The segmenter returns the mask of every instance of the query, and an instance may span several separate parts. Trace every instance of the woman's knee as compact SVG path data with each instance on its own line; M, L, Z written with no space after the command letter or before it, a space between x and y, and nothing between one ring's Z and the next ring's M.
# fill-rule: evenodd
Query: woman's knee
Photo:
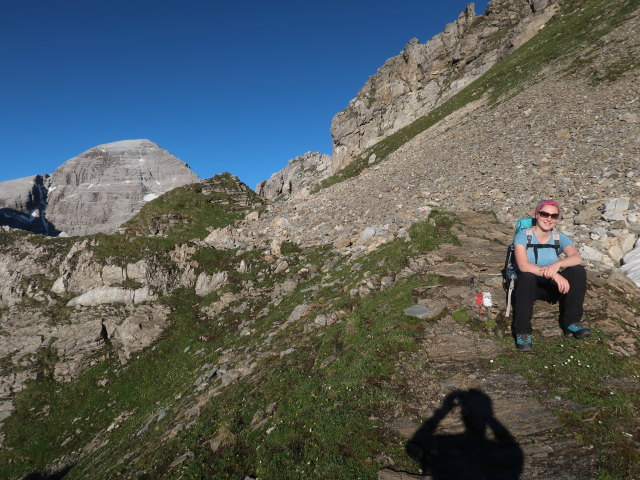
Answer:
M576 265L569 267L565 268L561 273L562 275L570 281L573 280L581 280L586 281L587 274L584 266L580 265Z
M518 276L516 282L516 289L521 286L537 286L537 276L530 272L521 272Z

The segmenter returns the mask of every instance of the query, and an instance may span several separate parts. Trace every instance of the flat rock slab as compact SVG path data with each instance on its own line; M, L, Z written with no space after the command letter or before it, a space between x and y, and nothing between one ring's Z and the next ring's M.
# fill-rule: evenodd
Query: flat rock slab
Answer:
M429 359L435 362L466 362L483 358L490 358L496 356L500 350L499 345L492 339L472 331L465 326L458 323L448 316L429 329L426 333L425 345L426 353Z
M424 480L432 477L430 476L421 476L413 475L403 472L398 472L388 469L383 469L378 472L378 480Z
M402 438L407 449L416 462L410 473L396 472L389 468L379 471L378 479L393 480L461 478L499 478L540 480L545 479L584 480L593 478L597 454L592 447L578 444L574 439L566 436L554 411L567 408L577 410L581 407L549 398L539 398L532 392L523 376L490 368L481 360L496 357L503 348L494 339L484 337L447 316L425 330L420 349L403 362L402 373L408 379L402 409L397 411L396 418L388 419L387 426ZM577 458L581 458L580 469L571 468ZM420 467L425 474L417 476Z
M437 302L437 301L427 305L419 304L414 305L405 309L404 312L405 315L416 317L422 319L427 319L435 317L441 313L446 306L444 302Z
M478 273L477 268L472 264L460 262L453 263L439 263L430 268L430 273L433 273L444 276L462 280L470 278Z

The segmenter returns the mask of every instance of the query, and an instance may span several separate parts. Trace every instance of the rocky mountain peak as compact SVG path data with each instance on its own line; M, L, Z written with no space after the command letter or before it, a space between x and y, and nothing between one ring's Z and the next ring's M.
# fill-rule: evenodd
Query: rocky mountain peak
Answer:
M2 182L0 190L0 206L4 208L0 220L2 224L51 235L59 234L78 235L98 233L112 233L124 222L136 214L145 203L174 188L187 184L199 182L198 176L190 170L189 166L148 139L134 139L103 144L92 148L66 161L50 176L38 176ZM36 217L42 219L38 222L32 221Z
M334 173L349 164L373 145L421 117L450 98L483 74L499 60L533 36L553 15L552 0L492 0L483 16L476 16L474 5L470 3L454 22L448 24L442 32L423 44L413 38L397 56L387 60L367 82L345 109L334 117L331 128L333 139L332 169Z

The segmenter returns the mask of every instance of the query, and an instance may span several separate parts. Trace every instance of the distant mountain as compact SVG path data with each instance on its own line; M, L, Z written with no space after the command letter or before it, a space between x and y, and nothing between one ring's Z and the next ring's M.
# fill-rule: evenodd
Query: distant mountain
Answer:
M52 175L0 182L0 207L4 207L0 220L1 224L52 235L62 232L69 235L81 235L97 233L113 233L121 224L135 215L146 202L178 186L198 182L199 178L185 163L148 139L122 141L96 146L69 160L59 167Z

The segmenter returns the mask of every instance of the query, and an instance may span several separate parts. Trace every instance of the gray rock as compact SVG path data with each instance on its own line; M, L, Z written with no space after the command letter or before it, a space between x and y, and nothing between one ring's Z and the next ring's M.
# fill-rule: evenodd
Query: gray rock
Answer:
M112 233L124 222L136 214L145 203L176 187L200 181L198 177L181 161L149 140L126 140L97 146L65 162L51 176L46 213L47 219L57 229L72 235L83 235L101 232Z
M170 464L169 467L170 468L174 467L184 462L185 461L190 460L194 458L194 454L193 453L189 451L179 457Z
M630 203L630 199L627 197L621 197L619 198L615 198L611 200L605 204L605 214L612 214L616 213L620 214L624 212L629 209Z
M301 317L305 314L308 309L308 307L305 303L300 305L296 306L290 315L287 320L287 322L294 322L300 320Z
M303 155L293 158L285 168L275 173L267 180L259 183L256 187L256 192L265 199L272 200L278 197L291 197L301 193L304 189L308 190L317 184L331 174L331 157L325 154L308 152Z
M74 298L67 303L67 306L93 306L110 303L119 303L130 304L139 303L152 300L157 297L150 293L148 287L144 287L137 289L127 289L119 287L98 287L90 290L79 296Z
M208 370L195 381L195 386L198 387L200 386L212 378L218 371L218 367L215 367Z
M404 310L405 315L412 316L423 319L427 316L429 310L426 306L422 305L414 305L410 307L409 307Z
M161 334L168 324L168 309L160 306L145 306L138 307L138 308L119 325L115 329L112 334L112 341L117 348L119 359L123 363L129 360L133 354L140 351L154 342Z
M444 31L422 45L417 39L412 39L397 56L388 59L368 81L346 108L334 117L331 127L333 140L332 173L340 170L376 143L426 114L478 78L499 60L533 36L553 15L544 9L549 2L539 0L532 6L526 1L518 1L506 8L499 2L493 2L481 22L477 22L473 3L469 4L453 23L447 25ZM499 30L506 36L501 42L492 43L493 33Z
M638 242L633 250L627 253L623 258L623 263L621 267L621 271L626 275L640 288L640 242Z
M224 285L227 281L228 277L228 273L226 271L222 271L216 273L212 275L209 275L203 272L197 277L195 288L195 293L200 296L204 296L218 289Z

